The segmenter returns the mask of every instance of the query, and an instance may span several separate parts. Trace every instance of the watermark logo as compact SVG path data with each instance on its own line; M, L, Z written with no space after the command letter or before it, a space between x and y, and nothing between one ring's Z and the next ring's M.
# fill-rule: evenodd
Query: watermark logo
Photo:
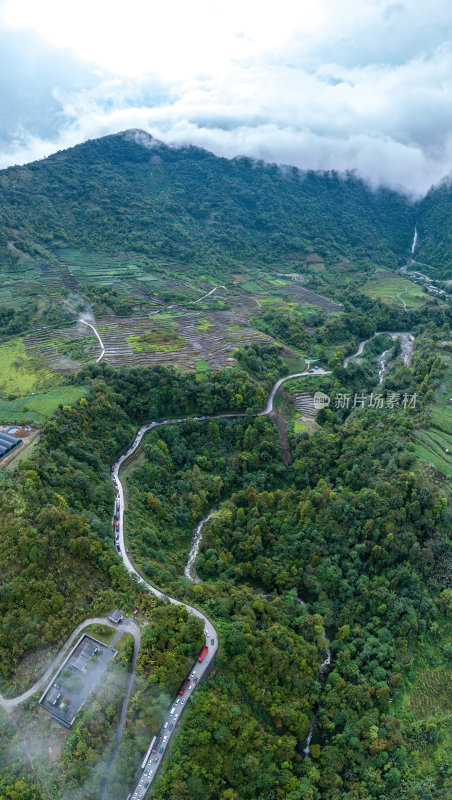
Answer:
M382 409L382 408L407 410L416 408L417 399L417 393L412 394L391 391L386 394L372 392L368 394L365 392L353 393L338 393L334 399L334 407L337 409L343 408L347 409L352 408L367 408Z
M319 391L315 393L313 400L314 404L317 411L323 408L327 408L330 404L336 409L370 408L377 409L400 409L404 410L416 408L418 397L416 393L412 394L391 391L386 394L370 392L369 394L365 392L345 393L340 392L335 395L333 399L323 392Z
M372 392L368 394L364 392L354 393L338 393L335 398L335 408L373 408L377 409L386 408L392 409L401 408L404 410L412 408L416 408L417 397L416 393L412 394L390 391L386 395Z
M321 391L317 391L314 395L314 405L317 410L328 407L330 405L331 399L328 395Z

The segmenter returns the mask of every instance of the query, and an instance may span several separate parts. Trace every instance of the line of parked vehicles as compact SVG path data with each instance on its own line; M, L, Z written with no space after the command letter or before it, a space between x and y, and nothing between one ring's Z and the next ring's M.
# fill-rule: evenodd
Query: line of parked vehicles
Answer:
M128 796L127 800L143 800L158 768L159 762L162 757L177 720L183 709L186 699L185 693L189 694L203 674L204 668L200 669L200 675L196 674L196 665L190 675L185 678L178 691L178 696L174 702L158 734L154 737L141 765L142 773L135 788ZM111 472L111 477L115 492L115 498L112 522L115 540L116 551L121 555L120 536L121 514L121 501L119 487L115 474L116 465L114 465ZM196 662L203 662L209 651L208 640L210 639L211 646L215 646L215 638L210 638L209 630L205 630L205 634L207 643L202 647ZM206 417L193 417L197 421ZM185 422L185 419L178 419L177 422ZM165 424L166 420L158 424Z
M115 539L115 547L117 552L121 555L120 542L120 506L119 489L113 472L111 475L116 495L115 500L114 510L113 517L113 527Z
M195 668L191 673L192 674L184 679L178 691L178 695L173 704L163 725L152 741L150 748L143 764L143 772L134 792L133 795L128 795L134 800L143 800L149 786L154 776L176 722L182 711L186 700L185 693L196 685L198 678ZM198 655L197 662L202 662L205 658L209 650L208 645L204 645ZM212 647L216 641L212 638L211 641ZM207 638L209 635L209 631L205 631Z

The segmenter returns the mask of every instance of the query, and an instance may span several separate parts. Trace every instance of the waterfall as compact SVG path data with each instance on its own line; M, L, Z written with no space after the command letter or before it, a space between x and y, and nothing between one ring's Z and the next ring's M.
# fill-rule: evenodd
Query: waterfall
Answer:
M379 365L379 384L383 383L384 376L386 365L386 357L390 350L386 350L382 353L378 357L377 361Z
M205 525L213 515L211 513L201 520L196 527L194 533L188 560L187 564L184 570L185 577L195 582L199 582L194 566L198 553L200 544L202 537L202 532Z
M324 661L322 663L319 670L319 677L323 678L328 674L329 668L331 664L331 652L328 648L326 651L326 657Z
M310 745L312 738L314 727L316 720L315 716L311 721L310 724L305 747L303 750L303 755L306 757L310 757Z
M411 248L411 254L414 255L415 249L417 245L418 239L418 235L416 225L414 231L414 236Z
M319 668L319 680L324 686L331 664L331 652L329 648L327 648L324 661L322 663ZM310 757L310 745L312 738L315 725L317 721L317 717L315 716L311 719L305 745L305 746L302 752L304 757L306 758ZM318 709L318 702L316 708L316 713Z

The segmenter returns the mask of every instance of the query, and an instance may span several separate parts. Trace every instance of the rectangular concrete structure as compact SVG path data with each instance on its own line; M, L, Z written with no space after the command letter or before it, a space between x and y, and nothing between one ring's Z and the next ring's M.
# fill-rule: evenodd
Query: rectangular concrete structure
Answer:
M56 720L69 727L73 724L76 714L80 711L88 696L97 684L109 661L118 652L108 645L103 644L87 634L83 634L64 661L40 698L39 704L50 713Z

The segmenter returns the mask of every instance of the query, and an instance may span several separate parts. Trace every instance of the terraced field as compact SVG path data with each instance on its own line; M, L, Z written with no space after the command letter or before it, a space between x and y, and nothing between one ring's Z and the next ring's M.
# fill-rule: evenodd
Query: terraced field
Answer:
M68 274L78 287L90 285L98 288L115 289L135 300L135 310L139 311L145 305L147 311L159 307L158 295L162 292L172 291L178 301L195 299L197 291L196 287L191 285L190 280L174 280L171 274L171 266L151 268L144 258L136 254L119 253L115 254L85 253L72 248L58 251L61 273Z
M247 322L253 310L240 303L230 310L185 310L179 306L171 306L162 311L124 317L110 315L97 318L94 323L105 345L104 360L114 365L176 365L185 370L195 370L197 362L204 359L210 369L218 369L227 365L236 347L255 342L267 343L274 342L271 337L253 329ZM4 374L9 376L3 391L17 394L28 393L36 388L36 380L32 377L33 369L49 381L57 375L76 373L84 364L95 362L101 352L98 340L86 325L75 323L58 328L46 326L31 332L21 340L13 340L0 346L0 368L3 348Z
M45 360L47 367L54 372L62 374L74 373L79 370L84 362L94 361L99 353L99 344L95 336L86 336L86 326L75 324L74 326L57 329L47 327L34 331L25 337L24 342L28 355L34 358L38 357ZM79 345L79 360L70 355L70 343Z
M254 342L269 343L273 341L271 337L260 333L243 323L236 331L236 319L231 311L217 311L207 315L203 312L186 312L175 310L174 312L156 315L151 318L134 316L130 318L105 317L96 321L96 327L104 343L105 349L104 360L114 365L145 365L149 366L158 364L175 365L187 370L196 370L196 363L203 359L211 369L219 369L227 365L233 351L237 347ZM130 343L155 327L169 328L181 339L176 350L155 349L151 351L134 352ZM234 330L227 330L234 326Z
M78 292L78 281L71 272L67 264L59 264L43 259L29 259L11 266L4 264L0 265L1 278L0 297L0 305L19 307L25 298L44 296L61 303L63 293L67 295L67 291Z
M437 470L447 477L452 479L452 402L448 402L452 399L452 354L443 349L436 351L447 364L443 381L435 394L434 405L432 410L429 428L415 431L415 448L417 456L422 460L432 465Z
M315 419L318 412L318 410L314 403L314 397L307 392L300 392L295 394L295 409L304 417Z
M303 286L302 282L303 276L296 274L289 274L285 277L281 277L282 273L260 274L258 278L239 283L240 291L254 295L263 306L267 302L293 302L300 306L312 306L320 309L327 313L336 313L342 310L343 306Z
M2 299L10 301L19 286L21 298L31 296L40 299L39 306L45 309L58 306L70 317L80 314L90 301L97 310L95 324L105 346L104 360L113 365L173 365L185 370L220 369L230 364L234 348L255 342L270 343L275 341L269 336L252 328L251 318L268 302L304 308L307 314L323 309L327 313L339 313L342 306L303 287L303 276L249 269L245 275L230 276L225 285L213 286L213 277L195 269L184 272L178 264L178 279L174 281L171 264L151 264L141 255L85 253L71 248L58 250L53 257L24 258L15 265L2 265ZM61 375L75 373L85 364L95 362L101 354L99 342L88 328L76 322L56 328L48 325L30 331L20 344L5 343L3 356L0 348L0 368L7 377L0 389L4 394L17 395L45 391L58 381ZM152 342L148 333L157 328L163 330L171 328L175 336Z

